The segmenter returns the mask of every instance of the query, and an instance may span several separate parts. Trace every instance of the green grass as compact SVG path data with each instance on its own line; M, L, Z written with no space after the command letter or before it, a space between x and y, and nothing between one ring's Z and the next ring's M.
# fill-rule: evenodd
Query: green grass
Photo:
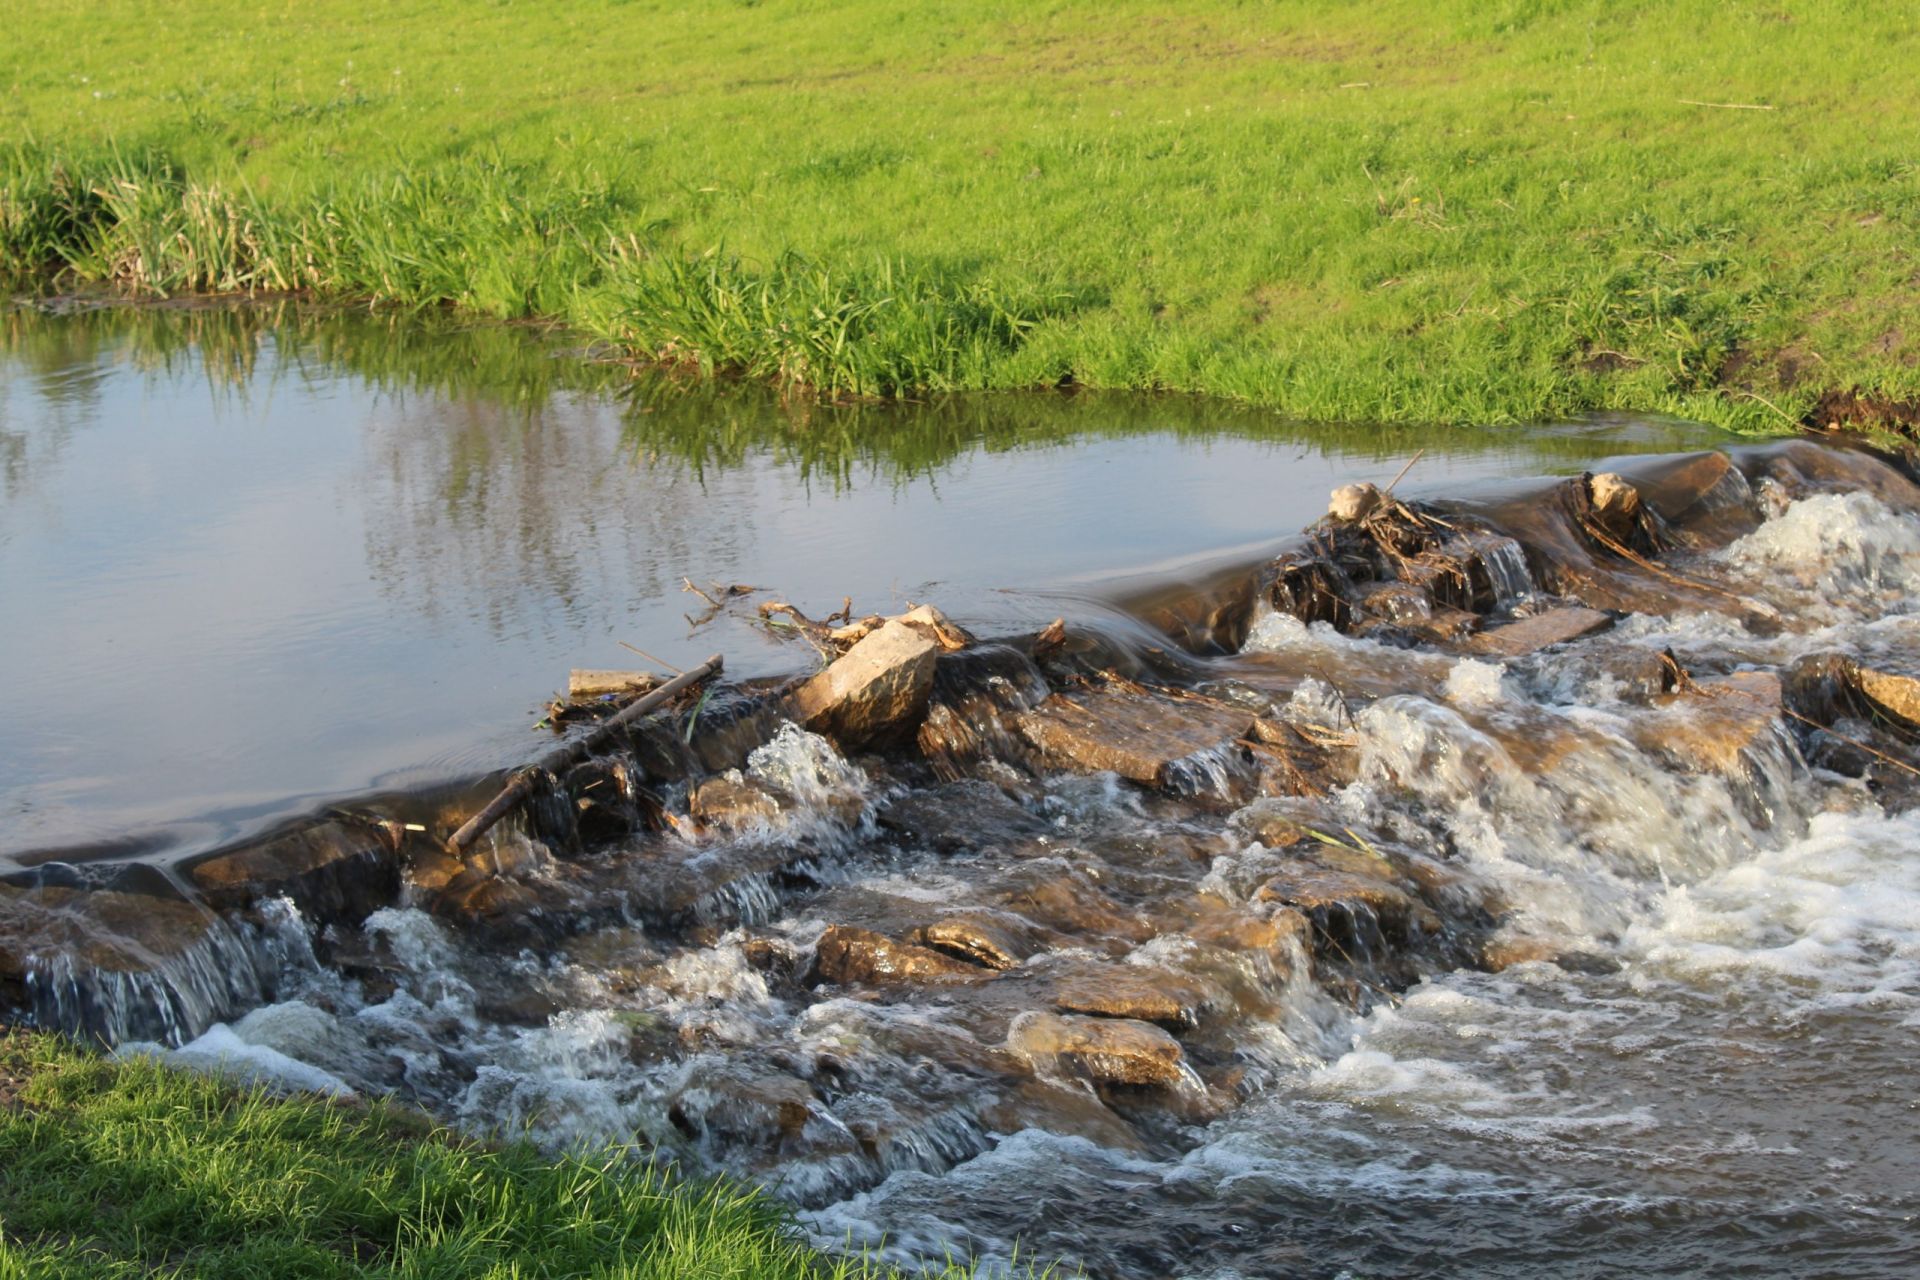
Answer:
M565 320L653 357L854 395L1060 384L1209 392L1312 419L1508 423L1603 409L1670 412L1746 429L1781 427L1834 387L1920 398L1920 87L1920 32L1900 6L1821 0L1682 0L1662 6L1535 0L1146 4L819 0L686 6L601 0L554 5L401 0L373 18L349 4L51 2L14 15L1 56L0 170L0 265L17 274L167 293L280 288Z
M0 1278L234 1277L294 1280L372 1276L469 1280L485 1277L722 1277L811 1280L888 1275L859 1261L824 1259L800 1241L783 1209L757 1194L718 1183L678 1184L622 1154L552 1160L524 1145L486 1146L456 1138L399 1109L341 1105L313 1098L275 1099L135 1060L120 1066L46 1036L0 1033Z

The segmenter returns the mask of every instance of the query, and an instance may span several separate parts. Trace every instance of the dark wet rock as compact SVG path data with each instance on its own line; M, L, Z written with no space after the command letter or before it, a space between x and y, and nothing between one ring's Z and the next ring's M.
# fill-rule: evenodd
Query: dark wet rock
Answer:
M1222 703L1101 689L1071 696L1057 695L1017 719L1017 727L1053 767L1081 771L1111 771L1142 785L1165 787L1175 780L1175 767L1187 758L1228 746L1251 731L1254 713Z
M233 927L201 905L183 900L106 890L0 885L0 1016L114 1041L139 1037L177 1044L262 997L251 951Z
M1019 1016L1009 1029L1007 1047L1031 1059L1039 1070L1068 1075L1081 1075L1103 1084L1177 1089L1190 1080L1180 1043L1158 1026L1135 1020L1055 1014L1035 1011Z
M816 944L813 977L817 981L843 985L867 985L981 977L988 971L929 948L896 941L865 929L837 925L828 927Z
M287 896L313 921L356 923L372 911L392 904L398 897L401 882L399 853L402 834L399 824L335 819L309 825L256 845L217 854L195 864L187 874L209 904L220 909L233 909L268 898Z
M1313 548L1282 555L1270 569L1272 579L1267 589L1268 599L1277 611L1308 623L1324 622L1344 632L1352 625L1353 611L1350 598L1355 586L1345 569L1330 556Z
M910 843L942 853L982 849L1004 841L1027 837L1045 829L1045 823L994 785L977 779L965 779L931 788L910 790L891 798L875 813L876 822L884 829L900 834Z
M1004 913L962 909L945 914L938 920L914 929L907 937L911 943L933 949L988 969L1005 970L1016 968L1027 959L1049 948L1049 937L1026 920Z
M737 769L707 779L696 786L689 795L689 812L703 827L733 833L754 827L772 827L779 824L792 806L791 798L773 788L746 778Z
M1676 536L1695 546L1722 546L1749 532L1759 524L1759 511L1750 485L1727 454L1715 451L1674 459L1664 459L1631 467L1633 480L1646 507Z
M1156 929L1137 912L1129 910L1081 874L1069 873L1037 878L1022 887L1006 892L1001 899L1004 905L1036 923L1087 942L1100 941L1117 944L1123 948L1143 942L1155 935Z
M1588 637L1610 628L1614 622L1612 615L1597 610L1579 607L1564 607L1550 610L1483 631L1472 638L1467 647L1474 654L1507 659L1518 658L1545 648Z
M932 692L936 656L942 645L923 631L900 620L890 620L793 692L792 701L797 719L809 729L832 738L845 749L858 748L916 727Z
M1028 1129L1040 1129L1051 1133L1083 1138L1103 1147L1138 1153L1145 1149L1137 1132L1120 1116L1082 1088L1066 1088L1037 1081L1022 1081L1007 1087L993 1103L980 1111L980 1119L992 1132L1009 1135Z
M1050 691L1039 669L1026 654L1007 644L984 644L937 658L926 714L916 736L920 751L942 778L953 780L968 776L985 763L1007 761L1021 762L1032 752L1012 727L1013 718L1043 701Z
M818 1101L812 1087L803 1079L733 1061L694 1072L669 1100L667 1114L671 1123L691 1139L720 1139L736 1143L784 1145L800 1138L814 1113Z
M1767 449L1758 474L1777 483L1788 497L1795 499L1823 492L1867 492L1896 512L1920 513L1920 485L1886 462L1882 456L1864 450L1817 445L1805 440L1788 440Z

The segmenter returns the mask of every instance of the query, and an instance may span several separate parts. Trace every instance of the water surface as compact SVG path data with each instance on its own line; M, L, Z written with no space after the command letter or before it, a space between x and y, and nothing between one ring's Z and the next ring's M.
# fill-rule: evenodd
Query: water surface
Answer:
M649 666L621 641L682 667L721 651L735 674L792 672L812 657L754 623L752 602L696 629L703 604L682 581L760 586L820 617L849 597L862 614L931 599L971 625L1001 631L1073 614L1130 573L1269 545L1316 516L1336 483L1389 480L1421 448L1407 491L1452 490L1481 478L1568 468L1621 449L1676 449L1715 438L1688 423L1614 420L1523 432L1300 426L1258 412L1175 397L985 396L897 408L794 405L756 387L690 389L585 360L574 345L531 330L267 307L13 309L0 325L0 856L78 856L85 848L195 851L366 789L447 780L518 762L541 742L529 729L570 668Z

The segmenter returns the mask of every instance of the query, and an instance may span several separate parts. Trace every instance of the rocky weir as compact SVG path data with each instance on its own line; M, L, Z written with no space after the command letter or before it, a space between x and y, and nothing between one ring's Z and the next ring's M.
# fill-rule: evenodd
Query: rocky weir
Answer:
M604 751L534 781L528 802L464 850L447 841L501 780L442 794L382 797L182 866L44 863L0 881L0 999L8 1018L294 1087L401 1097L477 1131L530 1132L548 1144L620 1142L761 1182L810 1212L820 1233L927 1257L954 1240L993 1259L1022 1231L1099 1276L1179 1273L1202 1244L1166 1236L1107 1248L1084 1237L1116 1205L1082 1186L1078 1207L1009 1222L924 1203L951 1174L954 1200L981 1196L962 1173L1041 1134L1150 1165L1192 1157L1240 1112L1341 1051L1359 1020L1448 973L1619 975L1650 897L1796 840L1839 811L1901 815L1920 792L1920 488L1899 460L1825 441L1795 440L1720 452L1626 460L1609 469L1414 503L1366 486L1337 491L1328 514L1271 560L1138 605L1134 617L978 638L932 607L830 627L801 621L819 669L787 680L707 683L615 735ZM1221 1275L1307 1266L1271 1240Z

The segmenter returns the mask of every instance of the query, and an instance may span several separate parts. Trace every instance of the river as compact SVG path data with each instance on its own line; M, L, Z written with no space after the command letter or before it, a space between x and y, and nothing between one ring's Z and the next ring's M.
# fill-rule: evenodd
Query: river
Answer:
M519 761L548 740L530 729L570 666L650 665L621 640L681 666L721 650L736 677L803 670L810 653L760 622L753 600L890 613L928 599L989 641L1066 618L1102 667L1301 725L1337 721L1344 774L1318 791L1259 795L1211 756L1195 785L1140 789L1110 775L985 763L960 779L786 729L751 752L741 778L786 798L778 821L685 840L670 831L528 881L536 909L464 916L412 895L345 927L272 903L239 925L261 978L252 996L143 1051L308 1089L403 1096L476 1131L523 1128L551 1147L621 1141L759 1181L794 1201L810 1234L912 1263L971 1254L990 1272L1057 1260L1099 1277L1707 1274L1901 1276L1920 1268L1920 1122L1910 1070L1920 1011L1920 827L1895 771L1777 721L1718 766L1689 746L1693 712L1639 675L1663 651L1707 686L1836 652L1920 675L1920 489L1864 454L1735 450L1745 522L1675 550L1676 569L1626 567L1636 595L1603 637L1504 660L1304 623L1262 600L1234 652L1182 657L1154 628L1164 604L1257 571L1349 481L1399 485L1534 544L1546 478L1614 466L1653 493L1632 457L1727 447L1692 424L1623 418L1503 432L1326 429L1177 397L999 396L895 408L799 406L752 387L688 388L583 359L562 336L292 308L62 308L8 312L0 354L0 814L17 884L46 866L177 865L321 807L419 791ZM1155 1021L1179 1035L1183 1067L1156 1087L1077 1076L1036 1045L1037 1008L1100 1009L1133 976L1186 1002ZM1392 930L1389 911L1312 914L1313 934L1224 947L1273 912L1272 877L1305 855L1345 868L1385 859L1443 924ZM944 920L1011 952L988 974L901 985L836 979L816 954L836 929L923 940ZM988 644L1002 708L1063 675ZM762 588L711 618L681 581ZM1548 591L1523 564L1494 609L1522 614Z

